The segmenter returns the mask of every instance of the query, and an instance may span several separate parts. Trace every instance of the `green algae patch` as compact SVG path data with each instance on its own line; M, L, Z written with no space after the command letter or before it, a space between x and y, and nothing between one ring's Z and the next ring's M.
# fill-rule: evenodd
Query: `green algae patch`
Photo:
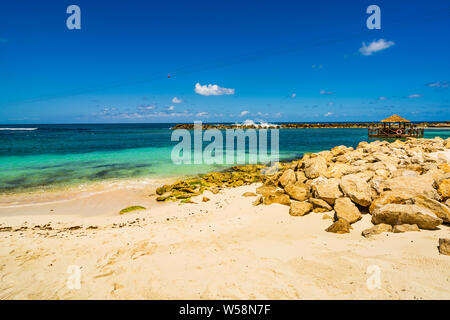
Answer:
M146 208L142 206L131 206L126 208L125 208L120 211L119 213L122 214L128 213L134 211L141 210L145 210Z

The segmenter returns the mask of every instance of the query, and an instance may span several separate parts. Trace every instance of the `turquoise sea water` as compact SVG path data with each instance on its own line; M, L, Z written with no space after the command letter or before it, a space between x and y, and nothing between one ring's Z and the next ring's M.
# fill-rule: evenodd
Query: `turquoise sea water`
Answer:
M0 125L0 193L46 188L113 179L140 177L164 177L188 175L223 169L224 165L191 164L175 165L171 159L171 151L178 141L171 141L172 130L168 129L174 124L86 124L80 125ZM325 150L341 144L356 147L359 142L367 140L367 129L285 129L280 131L279 139L280 145L280 160L288 160L300 157L304 153ZM425 138L431 138L437 136L444 138L450 137L450 130L431 130L425 130Z

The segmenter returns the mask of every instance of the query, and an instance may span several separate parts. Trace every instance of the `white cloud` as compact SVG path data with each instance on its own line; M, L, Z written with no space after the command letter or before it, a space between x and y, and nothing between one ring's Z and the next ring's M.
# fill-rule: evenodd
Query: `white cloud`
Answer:
M145 111L154 110L156 108L155 105L141 105L136 108L141 111Z
M388 98L383 96L378 98L380 100L385 100Z
M175 109L174 106L169 106L167 109L167 110L172 111Z
M327 113L323 115L326 117L333 115L333 113L331 112L327 112Z
M449 87L449 82L447 81L441 81L439 82L440 81L432 83L427 84L428 87L438 87L438 88L440 87L445 88Z
M208 112L200 112L195 115L199 117L207 116L208 114Z
M380 40L376 40L372 41L368 46L364 41L362 45L362 47L358 50L360 51L362 55L368 56L372 55L372 53L380 51L388 48L396 44L392 41L386 41L383 39L378 39Z
M291 96L291 98L295 98L296 97L296 93L292 93Z
M412 94L407 97L409 98L419 98L423 96L420 94Z
M240 114L240 116L244 116L250 113L248 112L250 111L242 111Z
M195 88L195 92L198 94L206 96L215 95L232 95L235 93L235 89L228 88L224 88L217 85L207 84L209 85L200 85L200 83L196 83Z
M174 97L171 101L173 102L171 103L182 103L183 101L182 100L177 98L178 97Z
M325 91L326 90L322 90L321 89L320 94L324 94L329 95L333 94L333 92Z

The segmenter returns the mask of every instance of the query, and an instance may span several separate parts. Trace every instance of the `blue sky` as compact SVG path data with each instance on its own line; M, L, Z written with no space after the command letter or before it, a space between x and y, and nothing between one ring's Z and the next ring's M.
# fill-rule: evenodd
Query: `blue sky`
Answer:
M28 1L18 0L0 2L0 123L186 122L196 120L207 122L266 121L374 121L396 113L411 120L450 120L450 36L450 2L442 0L414 1L330 1L253 1L110 1L88 0ZM76 3L81 9L81 30L68 30L66 26L66 7ZM381 9L381 30L369 30L366 26L366 7L376 3Z

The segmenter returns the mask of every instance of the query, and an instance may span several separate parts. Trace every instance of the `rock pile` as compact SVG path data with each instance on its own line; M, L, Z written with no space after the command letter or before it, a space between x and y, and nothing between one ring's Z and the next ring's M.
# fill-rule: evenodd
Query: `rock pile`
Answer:
M230 171L209 173L199 177L177 182L171 185L165 185L157 189L158 201L181 200L191 204L190 198L209 190L215 194L225 187L236 187L257 182L263 182L255 191L259 196L252 204L257 205L269 205L275 203L290 206L289 214L293 216L303 216L310 213L325 213L333 218L333 224L325 231L337 233L347 233L351 231L351 225L358 222L364 214L370 214L373 227L363 231L363 236L367 237L384 232L396 232L419 231L423 229L433 230L442 224L450 224L450 167L448 159L450 152L450 138L445 140L437 137L433 139L419 139L409 138L405 141L398 140L391 143L386 141L360 142L357 148L338 146L330 150L304 155L302 159L280 164L277 171L266 170L265 175L261 165L234 166Z
M289 213L294 216L302 216L312 212L329 212L334 216L334 222L326 231L340 233L350 232L352 224L360 220L363 214L371 214L374 227L363 231L363 236L369 236L383 232L394 232L419 231L423 229L433 230L443 223L450 224L450 167L446 156L450 151L450 139L444 140L440 138L428 139L416 139L410 138L403 142L399 140L392 143L385 141L361 142L356 149L343 146L338 146L330 150L306 155L300 160L295 161L264 181L263 185L256 190L262 199L256 203L270 204L278 203L290 206Z

